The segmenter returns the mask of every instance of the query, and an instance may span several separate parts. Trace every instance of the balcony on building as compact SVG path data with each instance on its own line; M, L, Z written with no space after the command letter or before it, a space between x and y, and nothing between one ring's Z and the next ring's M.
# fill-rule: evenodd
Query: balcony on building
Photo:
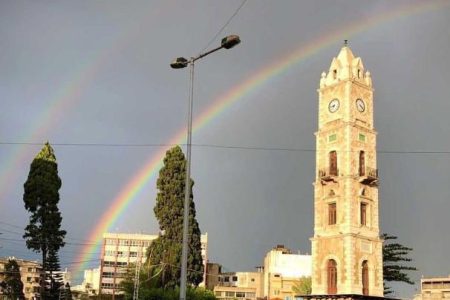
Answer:
M378 169L367 167L363 168L359 168L359 182L369 185L378 185Z
M337 176L338 178L339 173L339 169L335 168L330 168L328 169L320 169L318 172L318 177L323 181L334 181Z

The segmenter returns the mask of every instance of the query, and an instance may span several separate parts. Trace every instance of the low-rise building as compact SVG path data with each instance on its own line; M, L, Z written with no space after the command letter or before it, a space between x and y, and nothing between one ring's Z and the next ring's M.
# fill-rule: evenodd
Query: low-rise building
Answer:
M263 296L263 273L261 269L260 271L256 272L237 272L221 273L218 278L218 284L214 288L214 293L217 299L224 300L232 300L236 299L243 300L255 300Z
M295 295L293 288L295 285L299 283L300 278L311 276L311 255L294 253L283 245L278 245L267 253L264 260L264 296L270 299L275 298L279 298L287 300L293 300Z
M15 260L19 266L20 270L20 274L23 285L23 291L26 299L39 299L40 291L40 282L42 271L42 267L40 262L20 259L13 257L9 257L7 258L0 258L0 281L3 281L5 277L5 266L9 260Z
M244 272L222 273L218 274L218 280L213 290L216 297L221 300L229 300L234 299L242 300L273 299L294 300L295 296L294 287L299 284L301 278L311 276L311 255L301 254L296 254L282 245L278 245L267 253L264 259L264 265L258 268L258 272Z
M72 292L84 293L85 294L92 295L96 295L99 293L100 275L100 267L97 268L84 270L84 273L83 282L79 285L74 286L71 288Z
M414 296L414 300L439 300L450 299L450 276L446 277L426 277L421 279L421 293Z

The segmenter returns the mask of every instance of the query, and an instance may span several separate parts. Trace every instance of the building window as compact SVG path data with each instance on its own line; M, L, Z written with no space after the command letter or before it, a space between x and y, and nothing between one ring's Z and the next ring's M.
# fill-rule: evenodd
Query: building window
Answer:
M237 276L233 276L232 279L232 281L236 282L237 280L238 282L238 277Z
M328 224L331 225L335 225L336 223L337 218L336 203L332 203L328 204L328 220L329 220Z
M245 296L245 292L236 292L236 296L234 297L240 298L244 298Z
M337 77L337 71L335 68L333 71L333 79L336 79Z
M360 208L360 217L361 225L366 226L367 224L367 203L361 203Z
M366 261L364 261L362 265L362 279L363 295L368 295L369 293L369 275L368 262Z
M216 291L215 294L215 296L222 296L222 292L220 291Z
M226 297L235 297L235 292L226 291L226 293L225 291Z
M336 141L337 137L336 134L332 134L328 136L328 142L332 142Z
M364 151L360 151L359 154L359 176L365 176L365 153Z
M227 276L225 277L224 278L224 282L229 282L229 277Z
M366 136L365 135L360 133L359 136L359 141L364 142L366 141Z
M338 175L337 160L337 155L336 151L331 151L329 154L329 171L331 176L336 176Z
M328 290L328 294L332 295L337 293L337 270L336 263L334 260L330 259L327 264L327 276Z

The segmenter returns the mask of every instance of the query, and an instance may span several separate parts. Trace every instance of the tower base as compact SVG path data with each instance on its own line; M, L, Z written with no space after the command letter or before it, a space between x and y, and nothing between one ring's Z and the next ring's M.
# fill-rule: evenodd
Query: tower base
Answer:
M335 294L331 295L296 295L295 297L296 299L315 300L399 300L399 299L380 296L358 295L360 294Z

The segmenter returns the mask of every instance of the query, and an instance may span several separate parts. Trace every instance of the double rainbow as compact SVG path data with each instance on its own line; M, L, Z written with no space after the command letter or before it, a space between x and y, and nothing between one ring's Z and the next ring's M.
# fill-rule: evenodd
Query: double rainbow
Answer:
M336 31L311 41L306 45L301 46L290 54L275 61L269 65L259 70L252 76L244 82L236 86L217 99L193 121L193 131L201 129L229 107L246 96L251 92L267 83L268 81L289 69L296 66L321 50L341 40L362 32L379 24L395 19L439 8L450 3L446 1L433 2L429 1L422 1L417 4L401 6L386 13L370 16L347 25ZM102 234L113 227L119 216L123 214L139 192L150 182L152 182L162 165L162 161L167 149L162 149L152 156L113 200L107 211L102 215L97 225L90 233L88 239L93 242L82 249L77 260L81 263L77 266L76 273L78 274L91 262L94 255L98 255L98 251L102 238ZM180 144L185 142L186 129L182 128L167 144Z

